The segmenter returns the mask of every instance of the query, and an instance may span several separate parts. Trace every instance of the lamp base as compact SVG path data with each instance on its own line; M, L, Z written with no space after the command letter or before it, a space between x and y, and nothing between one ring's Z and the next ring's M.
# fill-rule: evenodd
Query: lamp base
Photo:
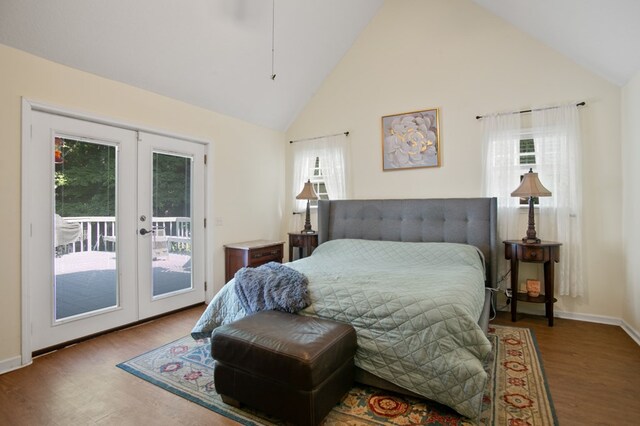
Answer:
M310 205L309 200L307 200L306 211L305 222L304 229L299 233L304 234L313 234L316 232L312 229L310 219Z
M526 233L526 237L522 238L523 243L528 244L538 244L542 241L536 235L534 215L534 201L533 196L530 196L529 199L528 224L528 228Z
M541 240L538 238L530 238L524 237L523 239L522 237L522 242L526 244L537 244L541 243Z

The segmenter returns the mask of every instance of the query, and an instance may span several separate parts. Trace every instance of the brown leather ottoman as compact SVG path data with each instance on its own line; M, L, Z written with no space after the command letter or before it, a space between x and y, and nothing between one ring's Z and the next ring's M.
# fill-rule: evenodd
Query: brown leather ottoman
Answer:
M356 348L356 331L349 325L333 321L273 311L262 311L229 324L216 328L211 339L212 355L216 362L214 373L215 388L225 403L237 406L244 404L268 414L298 425L317 425L352 386L354 374L353 358Z

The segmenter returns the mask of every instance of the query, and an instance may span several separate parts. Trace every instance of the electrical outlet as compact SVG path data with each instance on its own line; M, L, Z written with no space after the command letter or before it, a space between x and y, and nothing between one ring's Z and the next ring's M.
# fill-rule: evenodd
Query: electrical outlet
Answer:
M505 294L508 299L510 299L512 296L512 290L510 289L505 289Z

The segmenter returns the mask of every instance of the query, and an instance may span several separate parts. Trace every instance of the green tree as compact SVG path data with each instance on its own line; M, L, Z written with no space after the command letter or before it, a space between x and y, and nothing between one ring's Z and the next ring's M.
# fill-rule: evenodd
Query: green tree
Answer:
M105 145L69 139L62 139L62 145L57 147L61 152L62 163L55 165L55 177L56 213L64 217L75 216L115 216L116 200L116 172L117 152L114 146ZM153 153L153 201L155 217L190 217L191 169L191 159L167 154ZM128 182L120 182L120 190L135 190L127 185L133 184Z
M177 156L158 153L153 153L153 168L154 172L153 181L153 204L154 208L153 215L157 217L190 217L191 179L191 159Z
M63 144L59 148L62 152L62 164L56 164L55 171L55 177L56 213L64 217L73 216L115 216L116 195L115 189L116 147L68 139L63 139Z

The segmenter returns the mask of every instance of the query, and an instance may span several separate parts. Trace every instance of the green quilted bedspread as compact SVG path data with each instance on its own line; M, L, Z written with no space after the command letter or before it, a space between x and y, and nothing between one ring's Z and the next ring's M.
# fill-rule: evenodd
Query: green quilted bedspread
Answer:
M286 264L308 276L312 304L298 314L322 317L350 323L357 331L358 345L355 362L358 367L409 390L451 407L463 415L474 418L479 414L487 377L483 364L491 352L491 344L477 323L484 303L484 267L480 252L471 245L444 243L415 243L342 239L330 241L319 246L310 257ZM194 338L209 337L214 327L239 319L245 315L235 296L233 279L214 298L192 332Z

